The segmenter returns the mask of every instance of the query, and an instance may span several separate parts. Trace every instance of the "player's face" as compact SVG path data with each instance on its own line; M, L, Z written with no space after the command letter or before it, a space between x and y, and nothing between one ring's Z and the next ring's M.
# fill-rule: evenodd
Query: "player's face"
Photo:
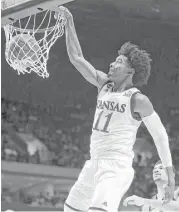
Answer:
M114 62L110 64L110 68L108 74L108 78L113 81L115 81L117 79L123 80L125 77L129 75L128 73L131 68L129 64L128 59L126 56L122 55L121 55L119 56L118 56Z
M168 181L167 175L165 170L163 166L161 165L163 164L159 164L155 165L155 166L153 170L153 180L157 183L158 182L167 183Z

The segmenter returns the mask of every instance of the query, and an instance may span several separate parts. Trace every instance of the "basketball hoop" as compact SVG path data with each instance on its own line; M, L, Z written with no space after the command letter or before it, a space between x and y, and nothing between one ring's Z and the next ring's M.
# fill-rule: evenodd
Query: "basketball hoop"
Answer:
M55 12L48 10L30 16L26 18L21 19L9 25L4 26L5 33L6 39L6 45L5 54L6 60L10 66L17 70L18 74L23 74L27 73L36 72L40 77L44 78L48 78L49 74L47 70L47 62L49 57L49 53L50 49L59 37L61 37L64 33L64 28L66 21L62 14L58 14L55 19Z

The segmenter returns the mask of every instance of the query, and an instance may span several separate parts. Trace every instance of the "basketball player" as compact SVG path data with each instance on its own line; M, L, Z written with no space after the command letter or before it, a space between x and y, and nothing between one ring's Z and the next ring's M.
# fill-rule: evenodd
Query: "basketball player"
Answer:
M132 165L134 155L133 150L133 146L135 142L137 132L142 120L153 137L160 157L166 169L168 177L168 186L166 192L166 202L170 201L173 197L174 187L175 181L172 166L172 161L169 146L167 133L157 114L154 110L152 104L148 98L139 91L136 87L146 84L149 77L151 68L149 55L145 50L140 50L137 46L130 43L125 43L118 52L119 54L114 62L110 64L109 74L107 74L95 69L84 57L76 33L72 14L65 7L60 7L58 12L62 12L67 20L65 27L66 41L67 50L70 61L86 80L98 88L98 92L97 103L92 130L90 149L91 159L85 163L77 181L71 190L65 204L64 209L65 212L72 211L117 211L121 198L130 186L133 179L134 173Z
M165 210L175 211L179 211L179 188L175 190L173 201L167 204L162 204L164 203L165 193L165 189L167 185L168 182L167 175L165 168L163 166L161 161L158 161L155 165L153 171L153 179L157 187L157 194L151 199L147 199L136 196L135 195L127 198L125 199L123 204L126 206L128 205L143 206L143 211L148 211L152 212L153 211L158 212L167 211Z

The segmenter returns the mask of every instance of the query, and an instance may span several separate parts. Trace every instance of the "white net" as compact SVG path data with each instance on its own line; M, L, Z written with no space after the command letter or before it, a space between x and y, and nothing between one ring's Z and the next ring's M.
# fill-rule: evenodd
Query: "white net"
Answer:
M44 12L33 15L24 19L21 19L14 23L9 25L4 26L5 33L6 39L6 43L5 56L7 61L10 66L17 70L18 74L23 74L28 73L35 72L41 77L46 78L50 76L47 70L47 62L49 57L49 53L50 49L55 42L60 37L64 34L64 28L66 21L62 14L58 14L54 19L55 12L49 10Z

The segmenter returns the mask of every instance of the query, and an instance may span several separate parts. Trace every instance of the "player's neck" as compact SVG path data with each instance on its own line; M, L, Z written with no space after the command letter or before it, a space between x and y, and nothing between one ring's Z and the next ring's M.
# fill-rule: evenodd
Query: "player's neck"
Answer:
M132 77L127 76L127 77L122 80L123 81L118 81L114 82L114 85L113 90L115 91L122 92L132 87L133 87L132 78Z
M133 87L132 83L121 82L121 83L114 82L113 91L114 91L122 92L129 89Z
M157 185L157 197L158 199L162 199L165 195L165 185L163 184L159 184L161 185Z

